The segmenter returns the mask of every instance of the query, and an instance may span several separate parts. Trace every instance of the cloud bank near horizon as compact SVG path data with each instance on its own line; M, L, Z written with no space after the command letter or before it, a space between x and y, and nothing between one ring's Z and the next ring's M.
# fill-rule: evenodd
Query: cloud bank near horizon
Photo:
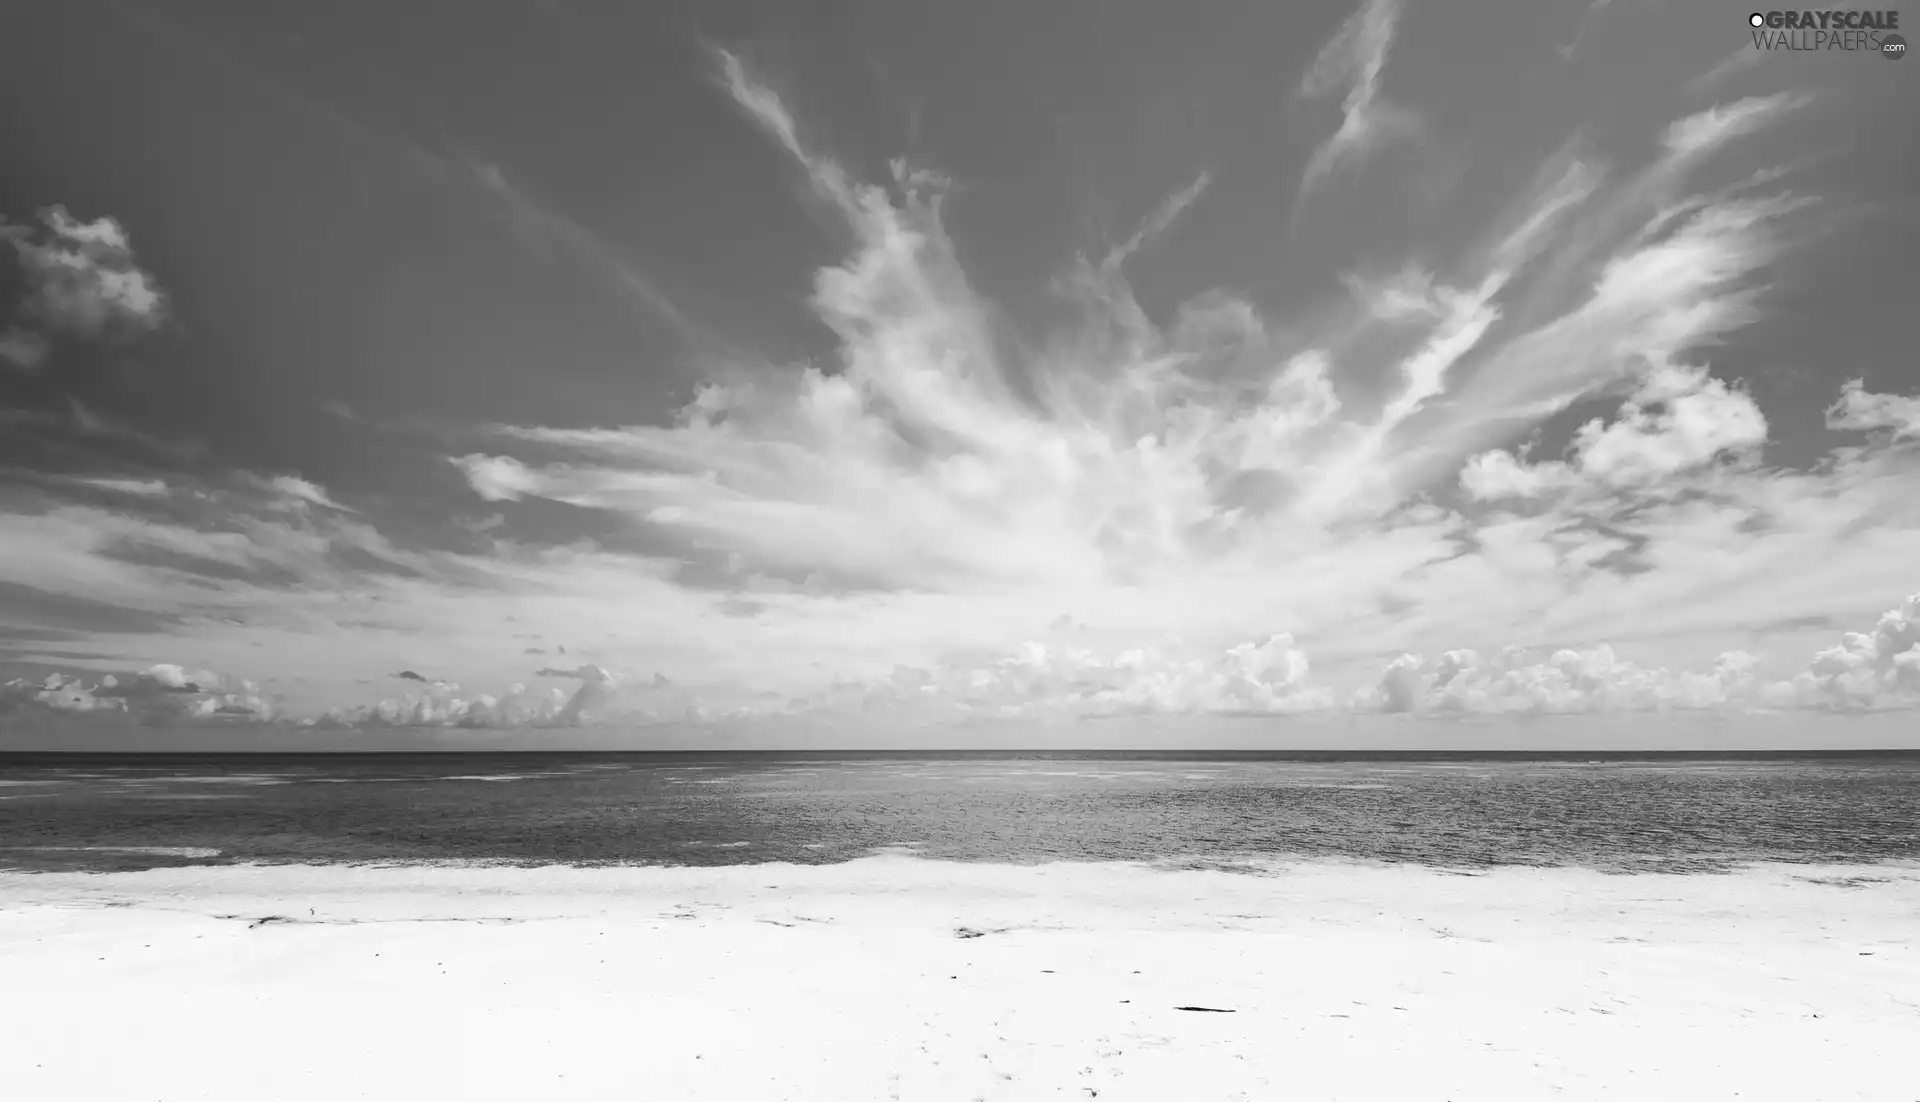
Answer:
M1690 712L1818 712L1856 714L1920 709L1920 592L1883 614L1869 632L1847 632L1790 677L1771 681L1756 674L1759 658L1742 650L1720 654L1706 670L1651 669L1620 658L1608 645L1558 650L1545 657L1516 648L1490 657L1466 648L1428 657L1405 654L1388 663L1376 682L1342 701L1329 686L1313 682L1307 656L1285 634L1240 644L1209 661L1182 659L1151 646L1104 657L1081 647L1031 642L999 661L934 669L899 667L884 679L839 683L813 696L788 698L766 693L749 704L717 709L679 692L662 675L632 686L597 665L540 669L535 676L579 680L578 690L538 693L517 682L503 694L462 695L457 684L427 681L427 691L304 718L286 717L257 683L162 663L124 680L111 674L93 683L58 673L36 683L17 679L0 687L0 720L38 729L65 724L76 729L107 722L155 728L274 723L324 729L641 727L800 717L904 729L998 721L1046 721L1155 716L1282 717L1321 714L1415 713L1433 716L1578 715Z

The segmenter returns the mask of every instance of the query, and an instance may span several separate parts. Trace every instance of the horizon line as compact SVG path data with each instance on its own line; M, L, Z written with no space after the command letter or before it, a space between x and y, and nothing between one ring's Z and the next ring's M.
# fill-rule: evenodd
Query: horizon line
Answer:
M912 758L1095 757L1170 760L1195 759L1240 760L1305 760L1548 759L1633 760L1651 758L1688 758L1698 760L1774 758L1795 759L1874 756L1920 757L1920 747L1768 748L1724 749L1686 748L1634 749L1483 749L1479 748L1321 749L1043 748L897 748L782 749L728 748L702 749L571 749L565 748L433 749L413 747L388 749L212 750L0 750L0 767L35 760L86 759L153 760L229 758L327 758L550 757L748 757L821 760L847 756Z

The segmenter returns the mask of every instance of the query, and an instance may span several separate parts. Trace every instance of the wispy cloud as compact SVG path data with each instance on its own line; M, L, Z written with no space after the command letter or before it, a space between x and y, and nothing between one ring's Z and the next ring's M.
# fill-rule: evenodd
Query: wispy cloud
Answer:
M1298 189L1303 199L1341 170L1357 165L1388 141L1417 132L1417 122L1410 112L1380 98L1380 85L1402 6L1399 0L1363 0L1361 8L1340 27L1316 58L1300 86L1301 96L1314 101L1341 92L1341 121L1334 133L1316 148L1306 164Z
M539 251L558 251L561 255L580 263L653 316L669 323L685 339L706 339L706 334L662 291L655 280L601 236L531 196L524 188L512 182L503 167L459 153L447 155L442 163L449 172L464 173L487 196L522 241Z
M1570 60L1575 56L1584 40L1601 18L1607 9L1612 6L1613 0L1591 0L1583 12L1572 39L1566 44L1555 49L1562 58Z
M1158 204L1132 236L1109 252L1104 262L1106 268L1117 269L1130 257L1144 246L1167 232L1177 219L1198 201L1212 184L1212 173L1202 171L1187 185Z
M1920 396L1905 396L1868 392L1861 379L1846 382L1837 401L1826 411L1827 428L1842 431L1875 430L1889 430L1894 437L1920 436Z
M1804 107L1813 100L1810 95L1799 93L1779 93L1768 96L1753 96L1710 108L1678 120L1667 128L1664 143L1673 155L1683 157L1707 154L1728 142L1755 132L1779 119L1785 113Z
M477 205L478 211L538 254L558 257L575 265L691 342L710 337L680 309L647 271L602 235L544 201L510 175L508 167L473 153L452 135L438 130L431 141L378 128L159 10L140 6L116 6L115 15L149 36L233 76L247 88L267 94L299 117L331 134L377 172L390 171L438 182L448 195Z
M305 479L291 475L277 475L272 477L252 479L256 485L276 496L279 502L297 507L315 506L332 510L351 511L332 499L325 489Z
M84 478L76 480L79 484L111 493L132 495L140 497L165 497L171 489L165 481L158 479L104 478Z

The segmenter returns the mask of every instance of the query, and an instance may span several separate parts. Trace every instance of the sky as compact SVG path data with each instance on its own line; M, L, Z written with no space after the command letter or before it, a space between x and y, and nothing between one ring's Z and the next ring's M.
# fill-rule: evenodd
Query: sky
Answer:
M469 3L46 0L16 7L0 49L0 712L0 748L1279 746L1601 748L1920 746L1920 364L1904 326L1920 299L1920 67L1864 49L1758 50L1743 7L1666 0L1056 3Z

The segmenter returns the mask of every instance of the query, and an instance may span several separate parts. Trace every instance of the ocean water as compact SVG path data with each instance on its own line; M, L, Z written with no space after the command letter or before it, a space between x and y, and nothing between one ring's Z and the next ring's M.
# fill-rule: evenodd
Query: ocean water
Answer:
M1920 859L1920 754L1750 755L1734 758L1428 755L1419 760L1382 756L987 752L972 754L598 754L247 756L151 758L0 756L0 868L14 870L122 870L182 865L479 861L525 864L646 864L829 863L891 850L961 861L1121 860L1251 870L1274 861L1326 857L1448 866L1583 865L1618 871L1727 869L1749 861L1848 862Z

